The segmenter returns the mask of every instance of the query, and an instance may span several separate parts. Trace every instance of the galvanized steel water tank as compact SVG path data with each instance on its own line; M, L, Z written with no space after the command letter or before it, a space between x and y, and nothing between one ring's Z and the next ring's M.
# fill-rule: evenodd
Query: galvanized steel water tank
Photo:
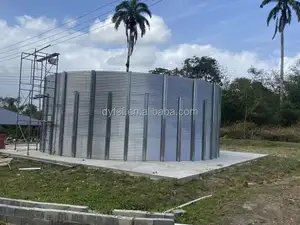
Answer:
M212 159L219 157L219 149L221 89L218 85L204 81L173 76L149 74L145 73L104 71L71 71L48 76L45 82L45 95L49 97L43 103L44 121L53 119L53 123L44 123L42 127L41 150L52 154L65 156L109 160L148 161L196 161ZM110 109L113 115L107 115ZM130 109L130 116L126 111Z

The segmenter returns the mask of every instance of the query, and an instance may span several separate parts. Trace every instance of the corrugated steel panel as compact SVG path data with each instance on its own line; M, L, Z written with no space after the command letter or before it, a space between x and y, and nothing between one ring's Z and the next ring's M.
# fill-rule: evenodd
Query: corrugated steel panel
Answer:
M149 95L149 109L148 126L148 130L147 153L147 158L145 158L149 161L156 161L160 160L160 147L161 125L161 118L159 114L158 116L159 111L158 110L162 108L162 104L163 82L163 76L161 75L155 75L149 74L148 77L147 84L145 88L145 92L150 94Z
M151 79L153 79L153 75L149 74L136 73L132 73L131 78L131 100L130 107L131 111L129 131L129 143L128 156L128 160L132 160L141 161L142 159L143 138L144 118L144 112L145 114L144 107L145 93L152 93L153 86L151 86Z
M138 73L131 73L131 79L130 106L132 115L129 120L129 132L127 160L131 160L142 161L144 118L144 107L145 93L149 93L149 101L147 147L146 160L160 161L161 121L163 86L164 76ZM111 129L109 159L124 160L125 113L129 83L129 78L128 73L104 71L102 72L96 72L95 105L92 150L92 158L99 159L105 159L106 126L108 93L112 92L112 106ZM166 88L166 104L167 112L172 114L166 115L166 128L165 161L176 161L177 115L178 97L182 97L182 108L187 110L182 117L181 154L181 161L190 160L192 94L193 86L193 80L185 78L175 77L167 77ZM74 92L79 91L79 109L77 143L76 146L77 152L76 157L87 157L87 141L89 118L91 82L91 71L87 72L70 72L68 78L66 93L66 102L63 151L63 156L71 156L71 147L73 122ZM197 83L195 122L195 161L201 160L202 150L202 121L205 122L205 131L206 159L210 158L209 157L210 148L212 145L214 157L218 149L218 145L220 110L220 89L216 84L214 101L213 126L211 128L212 84L198 80ZM58 79L57 102L57 107L55 121L55 150L58 154L59 125L61 111L63 83L64 77L60 73ZM46 92L53 96L53 92L50 87L53 83L54 77L49 76L49 82ZM206 116L205 121L203 121L202 115L203 100L207 101L206 110ZM52 102L50 97L49 112L52 110ZM213 135L211 145L211 130Z
M63 142L63 155L68 156L72 156L71 148L72 138L73 120L74 96L74 92L77 91L79 92L79 99L78 122L78 128L76 148L76 156L86 158L87 152L87 147L88 125L88 119L90 96L90 83L91 75L90 77L91 72L87 71L81 71L79 72L72 72L68 73L68 81L66 93L66 101L65 122L65 126Z
M107 72L97 72L96 82L95 105L94 129L93 146L92 157L104 159L105 153L105 145L106 123L106 115L104 115L103 110L106 109L107 105L108 92L112 91L112 108L116 110L113 114L111 120L111 127L110 148L109 159L123 160L124 154L124 143L125 121L125 114L120 111L125 110L127 93L128 81L128 75L125 73L119 72Z

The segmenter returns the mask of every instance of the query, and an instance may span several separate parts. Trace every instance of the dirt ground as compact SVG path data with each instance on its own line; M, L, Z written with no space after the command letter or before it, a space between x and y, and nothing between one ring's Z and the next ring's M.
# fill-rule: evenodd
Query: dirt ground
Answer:
M266 184L260 187L252 187L250 191L250 197L248 201L242 202L239 207L245 208L245 214L236 216L232 218L231 225L252 225L256 224L275 225L300 225L300 177L291 177L278 182L271 184Z

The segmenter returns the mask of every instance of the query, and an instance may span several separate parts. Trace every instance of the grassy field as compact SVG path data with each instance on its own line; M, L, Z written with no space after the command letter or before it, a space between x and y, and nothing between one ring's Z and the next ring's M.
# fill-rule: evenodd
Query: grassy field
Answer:
M214 175L205 175L198 180L185 183L180 183L172 181L156 181L119 174L115 174L101 170L88 169L80 167L70 169L52 165L15 159L12 164L12 171L5 167L0 167L0 196L50 202L87 205L91 208L100 212L109 213L115 208L148 210L155 211L163 211L202 196L213 194L212 198L206 199L184 209L186 214L176 219L179 222L193 224L214 224L218 225L235 224L249 224L258 220L266 222L271 218L259 214L264 206L260 203L272 204L279 201L278 195L282 196L283 203L288 200L284 199L285 193L293 203L289 211L296 212L288 217L296 221L297 212L300 208L300 201L297 187L300 187L300 157L299 153L300 144L250 141L222 140L222 148L226 150L249 151L265 153L270 153L271 155L248 164L227 169ZM18 167L41 166L42 170L34 171L19 171ZM289 195L290 191L294 193L294 197ZM291 224L284 220L282 224ZM298 223L294 224L300 224L300 217Z

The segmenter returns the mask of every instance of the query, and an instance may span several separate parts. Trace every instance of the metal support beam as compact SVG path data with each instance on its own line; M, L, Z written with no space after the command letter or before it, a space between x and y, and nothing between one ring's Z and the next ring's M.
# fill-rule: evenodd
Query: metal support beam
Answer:
M49 98L50 98L49 94L47 94L45 106L45 113L43 121L44 121L43 124L43 138L42 151L45 152L46 144L47 137L48 131L48 120L49 104ZM48 149L49 151L49 147L48 145Z
M201 158L202 160L206 160L206 100L203 100L202 115L202 139L201 144L202 142L202 154Z
M68 73L66 72L64 72L64 88L62 96L62 103L61 110L60 121L60 125L59 130L60 128L59 139L59 147L58 145L59 151L59 155L62 156L63 154L63 147L64 135L65 119L66 103L67 85L68 77Z
M218 145L217 153L217 157L221 156L220 155L220 135L221 119L221 112L222 96L222 92L220 88L221 87L217 87L219 88L219 94L218 109L218 123L217 130L218 128L217 137L217 147Z
M91 159L92 157L93 138L94 126L94 118L95 104L95 100L96 82L96 71L93 70L91 73L91 82L90 95L90 99L89 118L88 132L87 149L87 158Z
M54 74L54 81L55 79L54 86L53 97L52 106L51 123L50 127L49 144L49 152L52 156L53 152L53 141L54 133L55 121L56 107L57 101L56 103L57 87L57 80L58 73Z
M214 120L215 122L214 114L214 110L215 94L215 85L216 84L212 83L212 87L211 102L211 109L210 126L210 150L209 159L213 159L214 157L214 152L215 150L214 145L215 147L214 138Z
M177 120L177 136L176 153L176 161L181 161L181 151L182 135L182 115L180 113L182 110L182 99L180 96L178 99Z
M192 104L191 121L191 131L190 148L190 160L193 161L195 160L195 128L196 124L195 117L196 104L197 88L197 80L195 79L193 80L192 97Z
M112 91L108 92L107 105L107 113L106 126L106 130L105 147L105 160L109 160L110 150L110 146L111 128L111 122L112 102Z
M73 115L73 119L72 136L72 146L71 144L72 157L76 157L77 138L78 120L79 102L79 92L77 91L75 91L74 96L74 102Z
M126 110L125 121L125 127L124 144L124 161L127 161L128 152L129 138L129 129L130 117L128 113L130 109L131 95L131 72L128 73L129 81L128 79L127 96Z
M167 77L168 76L164 75L163 80L162 101L162 108L163 112L161 116L161 129L160 146L160 161L164 161L165 159L165 146L166 130L166 126L165 115L164 115L166 107L167 88Z
M144 109L146 113L144 114L143 131L143 145L142 156L142 160L145 161L147 160L147 148L148 132L148 118L149 102L149 93L145 93L144 100Z

